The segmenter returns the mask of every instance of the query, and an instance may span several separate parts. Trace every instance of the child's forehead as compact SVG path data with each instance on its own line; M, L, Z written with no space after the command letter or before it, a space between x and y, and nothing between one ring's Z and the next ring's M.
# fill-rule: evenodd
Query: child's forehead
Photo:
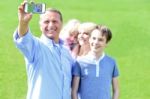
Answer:
M69 33L69 36L77 36L78 32L79 31L73 31Z
M92 31L91 36L91 37L102 38L102 37L106 37L107 36L103 35L103 33L97 29L96 29Z
M97 29L96 29L91 32L91 36L102 36L102 32Z

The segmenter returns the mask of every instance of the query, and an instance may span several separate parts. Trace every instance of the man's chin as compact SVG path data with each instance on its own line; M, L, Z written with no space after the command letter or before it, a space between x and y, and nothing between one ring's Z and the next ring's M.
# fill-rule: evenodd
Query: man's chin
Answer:
M55 38L54 37L52 34L48 34L45 36L51 39Z

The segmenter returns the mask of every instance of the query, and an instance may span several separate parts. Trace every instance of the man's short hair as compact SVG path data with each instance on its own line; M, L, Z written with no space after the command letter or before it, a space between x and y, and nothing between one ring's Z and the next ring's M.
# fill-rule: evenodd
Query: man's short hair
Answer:
M45 11L54 12L55 12L59 14L60 15L60 19L63 23L63 20L62 15L60 11L54 8L49 8Z

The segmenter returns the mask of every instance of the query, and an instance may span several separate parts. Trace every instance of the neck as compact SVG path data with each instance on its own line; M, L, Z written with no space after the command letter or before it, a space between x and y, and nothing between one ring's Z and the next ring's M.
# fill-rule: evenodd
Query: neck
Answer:
M89 54L92 55L93 58L97 60L99 60L99 59L103 54L103 52L98 53L90 51Z
M90 50L90 49L89 45L85 45L87 46L80 46L79 52L79 56L83 56L87 54Z
M56 43L59 43L59 39L53 41Z

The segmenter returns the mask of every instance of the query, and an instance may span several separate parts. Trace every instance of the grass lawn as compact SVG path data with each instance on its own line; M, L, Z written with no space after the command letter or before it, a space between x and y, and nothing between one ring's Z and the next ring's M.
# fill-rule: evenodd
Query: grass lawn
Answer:
M149 51L150 47L150 21L149 23L150 15L150 5L149 0L89 0L41 0L38 2L44 2L50 7L54 7L60 9L63 15L64 21L64 25L67 20L74 18L81 20L81 22L91 21L98 24L102 24L106 25L111 29L113 33L113 37L106 51L109 55L113 56L117 61L119 66L120 74L119 80L120 82L120 90L121 92L120 99L150 99L150 88L149 84L150 80L149 72L150 68L149 63L150 55ZM0 20L0 79L0 99L25 99L27 91L27 82L25 66L24 60L22 55L14 45L12 37L13 33L16 28L18 23L17 18L17 10L18 6L21 2L21 0L17 1L11 0L5 0L0 3L0 13L1 11ZM39 17L37 13L36 15L34 15L30 25L32 31L36 36L40 36L40 31L38 25L38 19Z

